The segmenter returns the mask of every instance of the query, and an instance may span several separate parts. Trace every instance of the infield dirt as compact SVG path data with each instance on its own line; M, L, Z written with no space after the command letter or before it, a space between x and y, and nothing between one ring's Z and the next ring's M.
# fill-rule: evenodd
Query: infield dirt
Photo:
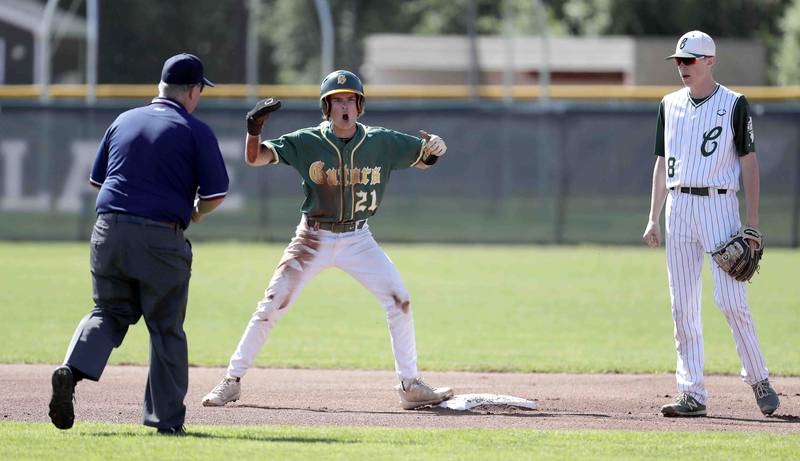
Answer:
M751 389L735 376L707 376L707 386L709 391L708 418L663 418L658 411L660 406L671 400L675 391L674 377L670 375L477 373L469 372L432 372L423 374L426 381L435 386L452 386L457 393L492 393L512 395L538 401L539 410L526 410L502 406L488 407L462 412L439 409L401 410L393 386L398 382L391 371L279 369L253 369L243 378L241 400L220 408L201 407L200 400L222 377L225 369L192 367L190 371L190 385L186 400L188 424L248 425L361 426L447 428L526 428L544 430L731 431L800 433L800 377L775 377L771 379L781 398L781 407L773 417L763 417L757 408ZM84 381L77 386L75 410L77 424L83 421L118 423L140 423L147 368L139 366L109 366L99 383ZM50 375L56 365L0 365L0 387L3 391L0 407L1 421L49 422L47 407L50 395Z

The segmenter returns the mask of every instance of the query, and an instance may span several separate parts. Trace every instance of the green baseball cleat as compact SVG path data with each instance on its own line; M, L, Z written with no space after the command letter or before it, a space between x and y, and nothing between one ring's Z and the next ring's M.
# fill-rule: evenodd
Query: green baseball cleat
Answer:
M760 410L764 415L768 416L772 415L779 406L779 398L776 392L770 384L768 379L765 379L751 386L755 395L757 404Z
M675 401L676 402L662 406L660 411L664 417L687 417L706 416L706 406L700 403L694 398L688 394L684 393L679 393Z

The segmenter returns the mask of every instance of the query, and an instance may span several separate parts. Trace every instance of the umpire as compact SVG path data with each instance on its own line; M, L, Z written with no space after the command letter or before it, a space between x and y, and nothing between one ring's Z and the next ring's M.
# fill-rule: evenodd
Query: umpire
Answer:
M99 189L96 205L98 215L91 238L91 265L94 307L80 322L68 347L64 364L53 372L49 415L56 428L69 430L75 420L73 404L75 384L82 379L99 380L113 348L120 346L129 327L143 317L150 336L150 365L144 400L143 424L156 428L159 434L184 435L185 406L183 402L188 386L188 357L186 336L183 330L192 260L191 244L184 236L184 229L218 207L227 193L229 182L216 137L207 125L191 115L197 106L204 86L214 86L204 75L202 62L193 54L180 54L165 60L158 95L149 105L124 112L109 127L100 144L90 177L91 184Z

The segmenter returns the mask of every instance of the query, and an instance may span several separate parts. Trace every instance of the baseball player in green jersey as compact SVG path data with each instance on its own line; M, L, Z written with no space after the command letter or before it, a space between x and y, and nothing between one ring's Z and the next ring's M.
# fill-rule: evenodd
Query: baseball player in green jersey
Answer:
M260 136L262 126L270 113L281 106L275 97L260 101L248 114L248 134L246 140L246 163L252 166L283 164L293 167L302 176L305 199L301 208L302 216L294 237L284 253L229 363L226 377L202 400L203 406L221 406L240 398L241 380L263 346L275 324L294 302L306 283L326 268L337 267L350 274L373 294L385 310L395 359L395 368L400 384L396 387L403 409L412 409L440 403L454 395L451 388L433 388L419 378L414 330L409 294L395 266L374 240L366 220L378 210L391 173L395 170L413 167L427 169L447 150L441 137L420 131L421 138L382 128L363 125L357 121L364 111L365 96L361 80L351 72L340 70L328 75L321 83L320 103L324 120L320 125L302 129L262 143Z

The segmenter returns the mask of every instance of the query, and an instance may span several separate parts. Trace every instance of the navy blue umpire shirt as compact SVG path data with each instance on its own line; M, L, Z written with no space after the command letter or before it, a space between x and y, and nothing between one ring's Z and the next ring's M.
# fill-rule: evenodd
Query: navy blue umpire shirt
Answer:
M115 212L134 215L159 221L178 223L184 229L189 226L196 193L201 200L223 199L228 191L229 180L216 137L210 127L187 112L181 104L173 99L158 97L146 106L123 112L109 127L100 144L89 181L100 188L96 203L97 213Z

